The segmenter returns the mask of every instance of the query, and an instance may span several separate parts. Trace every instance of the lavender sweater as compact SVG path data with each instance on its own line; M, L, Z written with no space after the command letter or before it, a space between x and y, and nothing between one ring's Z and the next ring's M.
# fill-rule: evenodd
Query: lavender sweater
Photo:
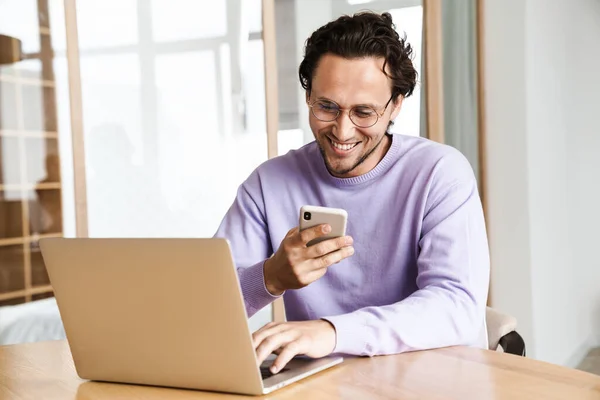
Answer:
M331 267L321 279L302 289L285 291L284 297L287 320L294 321L324 318L334 324L337 334L336 353L359 355L377 355L456 345L487 347L485 312L489 274L489 253L483 214L475 178L468 162L456 149L421 138L393 135L392 145L383 159L373 170L359 177L341 179L330 175L315 142L264 163L256 169L240 187L236 198L215 235L229 239L233 251L248 315L252 315L276 299L266 290L263 274L263 262L276 251L286 233L298 224L299 208L304 204L342 208L348 211L347 234L354 238L355 255Z

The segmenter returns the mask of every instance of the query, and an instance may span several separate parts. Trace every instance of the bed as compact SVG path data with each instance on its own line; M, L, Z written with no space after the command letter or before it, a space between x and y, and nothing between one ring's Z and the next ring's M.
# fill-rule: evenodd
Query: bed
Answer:
M6 306L0 307L0 345L4 345L52 340L60 340L66 337L55 297L12 306Z

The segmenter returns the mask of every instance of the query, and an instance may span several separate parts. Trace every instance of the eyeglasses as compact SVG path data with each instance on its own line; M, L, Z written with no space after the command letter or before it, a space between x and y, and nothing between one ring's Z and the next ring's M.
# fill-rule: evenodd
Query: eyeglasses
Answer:
M364 105L355 106L349 109L349 117L353 124L361 128L366 128L374 126L383 115L394 96L392 95L386 104L381 113L379 113L372 107ZM340 108L339 105L332 101L328 100L317 100L307 104L311 109L313 116L319 120L325 122L332 122L338 118L342 111L347 109Z

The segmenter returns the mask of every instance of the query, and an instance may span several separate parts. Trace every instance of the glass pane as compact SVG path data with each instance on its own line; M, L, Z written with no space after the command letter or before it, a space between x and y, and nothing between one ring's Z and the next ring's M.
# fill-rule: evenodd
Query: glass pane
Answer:
M41 59L29 59L23 60L13 64L6 64L0 65L0 85L2 82L2 77L4 77L5 82L15 83L24 80L39 80L44 79L51 80L52 76L48 72L50 71L43 71ZM16 102L12 103L16 105ZM9 79L14 78L16 79Z
M64 22L64 0L48 0L52 41L55 57L44 61L44 70L53 71L54 87L56 128L58 132L58 150L60 167L62 216L63 234L70 237L75 236L75 200L74 187L72 142L70 112L69 77L67 67L66 56L64 50L64 39L66 35L66 28ZM50 79L45 75L43 79ZM82 2L78 1L78 5Z
M54 132L57 130L56 111L56 104L54 88L42 86L35 84L25 84L21 86L23 118L25 130L36 131L49 131Z
M29 226L30 234L34 235L49 234L59 234L63 232L62 211L62 202L60 189L54 189L39 188L35 192L31 192L28 199L29 210Z
M49 7L49 21L51 29L51 34L52 48L57 52L62 53L66 51L66 31L64 9L64 0L47 0ZM83 1L80 0L77 2L78 8ZM81 27L78 27L79 34L81 34Z
M27 183L32 184L43 184L56 183L60 182L60 163L58 153L58 144L57 139L51 138L45 138L25 137L26 163Z
M13 185L22 183L21 174L21 166L22 162L20 156L21 152L19 144L19 138L11 136L0 136L0 184L5 185Z
M0 246L0 293L5 293L24 289L25 285L24 268L24 251L22 245L11 245L9 246Z
M49 279L39 246L37 242L30 244L31 264L31 278L32 286L40 286L49 285L50 283Z
M23 234L22 211L22 201L20 192L0 191L0 239L21 237Z
M181 133L187 136L186 141L196 141L195 145L201 145L203 139L213 132L219 134L218 105L214 100L217 96L217 79L215 67L215 53L211 51L202 51L164 55L158 56L156 62L156 82L159 108L163 117L168 117L175 128L179 131L185 126L187 131Z
M17 104L17 97L16 84L14 83L0 80L0 130L15 130L19 128Z
M4 0L0 2L0 34L16 37L22 41L22 48L24 53L37 53L40 49L40 36L39 32L40 20L39 20L37 0Z
M0 64L0 79L2 78L6 79L12 77L14 74L14 64ZM0 81L0 85L2 83L1 79Z
M277 142L278 146L278 154L281 155L285 154L291 150L299 148L304 145L304 140L303 131L299 129L292 129L288 130L278 130L278 138Z
M135 209L137 204L144 202L139 180L134 177L145 170L142 167L145 144L142 134L151 135L150 130L143 133L142 122L142 94L139 59L136 54L88 56L81 58L81 76L82 82L86 167L88 198L88 213L89 235L108 236L113 230L112 224L118 221L128 225L119 231L121 235L128 236L129 229L136 229L134 222L146 223L129 217L128 213L131 208ZM150 122L155 116L148 116Z
M422 41L423 17L423 6L418 6L399 8L389 10L398 31L400 35L405 35L413 50L414 55L413 64L418 73L419 81L421 77ZM421 112L421 85L418 83L412 95L403 102L402 109L390 130L390 132L405 134L415 136L420 136Z
M139 38L140 46L128 50L109 44L99 44L104 51L93 56L81 53L83 108L85 135L89 235L93 237L212 237L235 196L238 186L256 166L267 159L262 41L250 43L239 32L241 1L157 1L139 3L138 14L134 18L149 29ZM155 42L202 39L189 43L156 44ZM93 15L80 15L79 24L84 26ZM111 26L117 35L120 28Z
M12 73L16 76L18 73L19 78L40 80L43 79L51 79L51 77L43 77L42 67L42 63L40 59L27 59L29 60L24 60L12 65L15 72L17 73Z
M263 40L253 40L248 43L248 61L245 66L248 79L245 79L245 92L248 96L247 105L247 123L249 132L266 132L266 109L264 71L264 51Z
M193 39L218 37L226 35L227 31L227 1L199 0L152 0L151 3L153 32L155 41L160 42ZM229 11L233 13L240 9L238 4L238 7L233 7Z
M45 130L44 99L44 86L27 84L25 85L21 85L21 107L23 115L23 126L26 130L41 131Z
M82 56L80 61L81 75L81 79L86 81L86 90L89 90L90 94L104 94L98 90L108 84L111 90L115 90L120 88L137 87L141 83L139 58L137 54L129 53L125 54L109 54L94 56ZM96 92L91 92L92 88Z
M242 3L244 9L243 9L247 16L245 17L248 22L250 32L262 32L262 0L243 0Z
M84 54L86 50L96 48L106 48L136 44L138 41L137 7L139 2L142 6L147 1L127 0L79 0L77 3L77 10L79 42L80 48Z

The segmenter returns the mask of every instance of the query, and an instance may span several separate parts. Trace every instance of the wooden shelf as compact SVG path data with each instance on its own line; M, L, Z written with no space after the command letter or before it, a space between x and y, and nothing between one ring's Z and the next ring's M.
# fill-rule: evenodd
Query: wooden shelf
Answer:
M25 238L27 241L32 242L39 241L40 239L53 238L61 238L65 235L61 232L56 232L58 233L52 233L37 235L35 234Z
M37 235L33 235L26 237L21 237L0 239L0 247L10 246L15 245L22 245L28 243L36 242L41 239L50 238L60 238L64 236L62 232L53 233Z
M0 130L0 137L20 137L37 138L58 139L58 132L54 131L39 131L17 130Z
M26 78L9 75L0 75L0 82L4 82L11 83L26 85L45 87L54 88L55 86L55 82L50 80L34 79L30 78Z
M0 90L9 90L11 95L2 99L9 107L12 112L5 126L12 129L0 130L0 146L6 144L4 151L11 151L11 157L2 160L2 168L7 168L7 164L16 171L15 176L5 184L0 183L0 194L4 199L5 192L14 191L17 195L3 201L3 213L6 219L3 234L10 237L0 239L0 246L4 246L3 250L13 250L5 246L14 246L20 262L24 279L21 281L20 275L13 275L12 281L7 285L3 285L3 289L22 288L12 292L0 293L0 300L12 303L28 302L36 298L52 294L52 288L48 282L43 270L44 263L40 256L37 241L45 237L63 237L61 189L60 178L55 174L41 182L37 182L37 173L43 163L44 155L47 163L49 155L60 155L59 146L57 103L55 93L54 63L55 55L51 39L51 30L48 24L49 19L48 0L38 1L35 11L23 8L27 12L32 11L30 16L38 19L38 27L29 27L28 32L39 38L40 47L38 52L22 54L24 60L30 60L35 69L28 69L18 64L2 70L0 74ZM44 206L41 202L45 202L52 219L50 226L43 225L43 212ZM0 265L0 276L4 276L4 268L14 269L17 265ZM54 233L38 235L36 233L45 229ZM44 143L46 149L41 156L35 147L44 148ZM40 203L35 202L36 194Z
M50 131L22 131L14 129L0 129L0 137L25 137L29 138L50 139L58 139L58 132Z
M55 182L53 183L43 183L32 185L32 187L36 190L50 190L61 189L61 183L59 182Z
M52 233L37 235L32 235L28 238L30 242L39 241L40 239L53 238L61 238L65 235L61 232L56 232L58 233Z
M52 183L28 184L0 184L0 191L21 191L42 190L54 190L61 189L61 182L54 182Z
M0 247L3 247L17 245L21 245L25 242L24 241L25 238L21 237L18 237L14 238L8 238L0 239Z
M24 297L39 294L51 292L54 290L51 285L42 286L32 287L28 289L24 289L7 293L0 293L0 301L9 300L16 298Z

